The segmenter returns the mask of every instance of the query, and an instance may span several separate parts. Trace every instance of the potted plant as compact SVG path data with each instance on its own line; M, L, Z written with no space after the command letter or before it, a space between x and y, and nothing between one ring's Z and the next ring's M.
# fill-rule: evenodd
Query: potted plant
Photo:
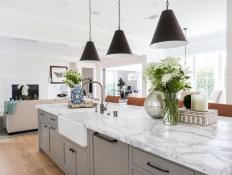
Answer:
M118 84L117 84L119 88L120 96L121 98L125 98L125 95L123 91L122 93L122 89L125 85L125 83L121 77L118 81Z
M125 84L125 83L122 79L121 77L118 81L118 85L120 92L121 90Z
M163 111L164 113L164 123L167 124L178 124L178 106L177 93L182 90L187 90L191 88L188 81L190 77L188 76L187 76L180 63L180 58L169 57L156 63L150 63L147 68L145 73L146 77L150 80L152 87L153 90L158 91L163 93L163 97L164 107Z
M83 93L82 89L81 84L83 80L83 78L80 73L77 72L72 70L69 70L64 73L64 80L65 84L71 88L71 103L75 105L76 104L81 104L83 101Z

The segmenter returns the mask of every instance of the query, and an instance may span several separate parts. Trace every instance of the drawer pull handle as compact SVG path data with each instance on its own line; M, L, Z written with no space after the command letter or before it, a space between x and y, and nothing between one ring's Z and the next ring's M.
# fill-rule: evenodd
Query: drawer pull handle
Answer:
M68 150L73 153L76 151L71 148Z
M56 128L51 127L52 130L55 130Z
M45 125L43 126L46 128L49 126Z
M45 114L44 113L40 113L41 116L45 116Z
M57 121L55 119L51 118L50 119L50 120L55 121Z
M151 164L151 162L147 162L147 166L148 166L161 172L165 173L169 173L169 170L165 170Z
M112 143L116 143L119 141L116 139L112 139L104 136L96 132L97 133L92 134L95 136L108 142Z

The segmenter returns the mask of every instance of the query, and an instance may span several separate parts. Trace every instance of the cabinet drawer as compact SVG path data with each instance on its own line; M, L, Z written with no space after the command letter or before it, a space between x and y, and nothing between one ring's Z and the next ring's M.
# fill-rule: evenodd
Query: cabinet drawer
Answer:
M58 126L58 117L56 116L41 110L38 111L40 121L47 122L49 123L49 125L55 128L59 127Z
M132 175L154 175L141 169L137 168L138 169L133 169L132 171Z
M52 126L54 128L58 128L58 117L50 114L48 117L49 122L50 126Z
M165 160L158 157L142 151L138 149L134 148L133 147L132 155L132 159L133 165L135 165L146 170L147 171L155 175L166 175L164 174L173 175L194 175L194 172L189 169L183 167L170 162Z
M48 118L46 114L46 112L39 110L38 111L38 117L39 121L43 123L47 123L48 125L49 121Z

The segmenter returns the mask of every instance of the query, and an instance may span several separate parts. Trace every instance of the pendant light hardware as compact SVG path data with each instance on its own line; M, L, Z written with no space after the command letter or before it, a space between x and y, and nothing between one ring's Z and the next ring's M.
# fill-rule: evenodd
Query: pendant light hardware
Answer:
M115 31L114 35L109 48L107 54L107 55L122 54L132 54L131 50L126 37L123 30L121 30L121 0L118 0L118 30Z
M185 53L184 58L185 58L184 63L186 69L187 67L187 45L186 44L184 50L185 48L185 52L184 55ZM188 28L184 28L183 31L184 29L185 39L187 36L187 32Z
M89 40L86 44L84 50L80 59L80 61L100 61L96 48L93 41L92 40L92 15L91 17L92 13L92 2L93 1L89 0Z
M169 0L167 0L166 5L166 10L170 9L169 8Z
M173 10L169 9L169 0L167 0L166 3L166 9L163 11L162 12L157 26L151 42L151 47L161 49L166 49L184 46L184 45L188 44L188 43L184 35L183 30L180 26L178 21L175 15Z
M120 31L121 25L121 0L118 0L118 28Z
M91 39L92 29L92 20L91 16L92 10L91 5L92 7L92 2L93 1L89 0L89 41L91 41L92 37Z

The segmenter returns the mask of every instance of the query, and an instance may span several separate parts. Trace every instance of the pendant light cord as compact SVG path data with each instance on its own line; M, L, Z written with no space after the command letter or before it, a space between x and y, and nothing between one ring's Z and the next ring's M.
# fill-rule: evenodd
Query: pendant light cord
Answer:
M92 11L91 6L91 0L89 0L89 40L90 42L92 38L91 37L92 28L91 23L91 15Z
M169 0L167 0L166 4L166 8L168 11L169 7Z
M187 45L185 43L185 58L184 63L186 69L187 63ZM187 37L187 28L184 28L185 33L185 37Z
M121 21L121 7L120 0L118 0L118 28L120 31Z

